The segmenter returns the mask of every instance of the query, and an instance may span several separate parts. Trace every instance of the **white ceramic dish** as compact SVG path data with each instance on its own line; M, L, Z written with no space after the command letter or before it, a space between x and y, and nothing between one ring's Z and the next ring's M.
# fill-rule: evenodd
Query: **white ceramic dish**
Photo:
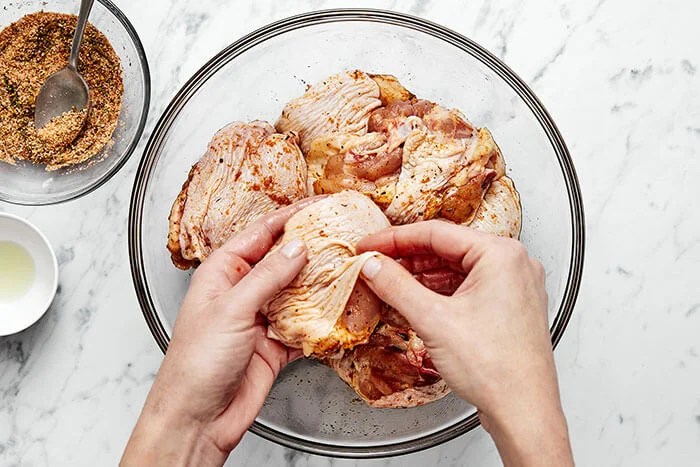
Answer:
M33 279L25 292L13 297L0 297L0 336L10 335L26 329L40 319L50 306L56 293L58 282L58 266L54 251L46 237L33 225L27 221L17 216L5 213L0 213L0 242L12 242L20 246L30 255L33 262ZM0 268L5 263L0 257Z

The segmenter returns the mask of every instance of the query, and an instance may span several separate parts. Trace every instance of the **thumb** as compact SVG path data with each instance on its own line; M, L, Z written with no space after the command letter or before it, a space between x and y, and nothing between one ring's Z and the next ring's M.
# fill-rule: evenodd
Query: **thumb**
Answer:
M429 322L435 322L431 318L437 305L443 301L444 297L428 289L415 279L412 274L394 260L385 256L371 257L364 265L362 269L362 276L365 281L378 297L391 306L407 319L419 335L424 331Z
M244 277L231 289L226 294L231 298L229 302L235 304L237 308L249 311L253 314L257 313L267 301L284 288L295 278L307 262L307 249L303 241L299 239L294 239L279 249L267 255Z

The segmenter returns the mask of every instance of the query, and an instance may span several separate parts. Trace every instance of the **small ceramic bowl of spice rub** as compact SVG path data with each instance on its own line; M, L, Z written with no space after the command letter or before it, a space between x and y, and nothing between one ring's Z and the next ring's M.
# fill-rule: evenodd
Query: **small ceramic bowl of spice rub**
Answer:
M97 0L92 9L79 52L78 71L89 88L90 108L66 114L38 130L34 124L36 98L47 77L67 66L80 3L78 0L54 0L50 1L20 1L6 3L0 11L0 200L18 204L35 205L51 204L77 198L101 186L120 169L134 150L141 136L146 120L150 97L150 76L143 47L132 25L120 10L108 0Z

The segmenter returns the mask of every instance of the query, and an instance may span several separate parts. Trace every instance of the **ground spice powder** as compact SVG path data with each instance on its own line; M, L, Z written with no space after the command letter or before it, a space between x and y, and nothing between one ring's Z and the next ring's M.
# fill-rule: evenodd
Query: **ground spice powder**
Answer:
M0 31L0 161L12 164L22 160L45 165L48 171L81 163L95 156L110 142L119 118L123 92L122 72L118 56L105 36L89 23L86 28L79 56L79 71L89 86L91 105L85 125L74 141L67 144L55 144L44 130L41 139L33 124L35 99L47 77L67 66L73 34L77 23L76 15L40 12L28 15Z
M71 110L53 118L43 127L37 130L37 135L47 149L53 149L60 150L75 140L80 134L84 125L88 112L86 108L81 110Z

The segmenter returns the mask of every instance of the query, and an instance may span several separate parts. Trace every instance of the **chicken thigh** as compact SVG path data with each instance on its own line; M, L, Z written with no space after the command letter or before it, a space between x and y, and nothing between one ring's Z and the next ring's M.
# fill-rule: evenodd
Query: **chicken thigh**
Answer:
M402 408L419 406L439 399L450 393L449 388L433 365L422 341L406 322L399 324L382 322L376 329L366 344L359 345L337 358L330 358L325 361L361 398L371 406L381 408Z
M276 133L270 124L260 121L248 123L237 122L229 124L214 135L205 154L191 169L188 178L173 205L169 219L170 223L168 245L173 263L179 268L184 269L197 265L207 257L210 253L259 217L276 209L306 197L306 164L298 145L298 137L293 133Z
M521 208L520 197L514 186L513 181L506 175L492 182L472 221L468 224L471 228L496 235L519 239L521 230Z
M313 355L318 357L334 355L367 341L378 322L383 304L359 278L362 266L374 253L368 252L356 256L355 244L365 236L390 226L385 216L371 200L359 193L352 191L343 191L312 204L292 216L285 225L285 232L276 249L296 238L302 239L308 247L308 262L291 284L277 295L265 306L264 313L268 319L270 336L291 347L303 349L305 356Z
M306 153L314 139L329 134L365 134L370 112L381 105L379 86L369 75L359 70L337 73L310 87L305 94L291 101L285 106L279 119L275 125L279 132L294 131L300 135L302 152Z

